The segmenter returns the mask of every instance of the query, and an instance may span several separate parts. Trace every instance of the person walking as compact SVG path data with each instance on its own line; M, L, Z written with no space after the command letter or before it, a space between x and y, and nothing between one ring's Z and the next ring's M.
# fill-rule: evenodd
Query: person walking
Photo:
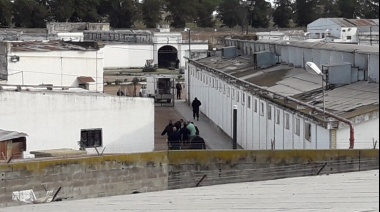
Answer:
M196 98L195 98L192 103L193 113L193 114L194 121L196 117L199 122L199 118L200 106L202 105L200 101Z
M180 82L177 82L176 86L177 94L177 99L181 99L182 89L182 84L181 86Z
M170 120L168 125L166 126L161 134L163 136L166 134L169 139L170 135L174 132L174 126L171 120Z

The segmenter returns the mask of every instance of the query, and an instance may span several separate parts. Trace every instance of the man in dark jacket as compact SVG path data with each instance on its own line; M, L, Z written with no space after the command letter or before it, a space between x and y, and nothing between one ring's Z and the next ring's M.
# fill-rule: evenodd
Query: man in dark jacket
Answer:
M192 103L193 112L193 116L194 120L196 117L199 122L199 116L200 106L202 105L200 101L196 98L195 98Z
M177 99L181 99L182 87L182 86L178 81L176 85L177 95Z
M174 125L176 128L178 132L182 127L182 125L184 121L185 120L181 119L175 123Z
M170 120L168 125L166 126L161 134L162 136L166 134L168 138L171 134L172 134L174 130L173 131L174 126L171 120Z
M187 142L189 141L190 133L191 133L190 130L186 127L187 125L186 121L184 124L184 127L180 129L182 130L178 131L180 132L181 136L183 142Z
M181 144L181 136L180 132L176 129L176 127L173 128L173 133L170 134L168 138L168 146L170 150L180 150L182 145Z

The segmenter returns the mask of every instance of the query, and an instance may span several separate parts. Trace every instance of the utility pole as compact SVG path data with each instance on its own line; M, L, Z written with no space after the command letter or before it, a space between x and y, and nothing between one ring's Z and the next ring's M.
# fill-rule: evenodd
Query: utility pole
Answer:
M189 78L191 78L190 69L190 60L192 59L191 46L191 31L189 27L188 31L189 41L189 53L188 66L187 70L188 80L187 88L188 94L187 99L188 97L188 102L189 106L191 104L190 95L190 83L191 79Z
M241 6L242 5L245 10L244 20L242 24L242 34L245 34L248 35L249 27L249 19L248 17L250 13L250 11L253 11L255 3L255 1L251 0L242 0L239 2ZM246 28L246 32L244 33L244 28Z

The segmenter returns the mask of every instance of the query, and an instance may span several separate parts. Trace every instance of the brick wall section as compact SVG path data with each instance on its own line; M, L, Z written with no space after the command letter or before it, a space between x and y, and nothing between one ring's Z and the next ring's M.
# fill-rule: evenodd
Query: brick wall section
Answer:
M59 196L70 200L129 194L136 192L145 192L192 187L213 185L237 182L246 182L312 175L345 172L379 169L379 150L369 150L293 151L249 151L239 150L237 151L170 151L125 155L99 156L91 156L78 158L60 159L51 159L14 162L9 164L0 164L0 207L19 205L20 204L11 200L11 195L13 191L33 189L37 197L43 197L46 193L45 189L52 190L62 186Z

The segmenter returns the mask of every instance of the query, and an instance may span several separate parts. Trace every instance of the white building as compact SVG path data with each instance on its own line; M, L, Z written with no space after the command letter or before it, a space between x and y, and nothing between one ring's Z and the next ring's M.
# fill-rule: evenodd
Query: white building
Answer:
M191 41L189 46L189 40L182 40L182 34L178 32L168 32L168 28L164 28L159 32L152 33L146 30L119 30L103 32L104 31L84 31L84 40L100 41L104 42L104 69L140 68L144 67L147 60L153 60L155 65L161 68L169 68L171 63L175 62L177 58L180 60L180 67L185 67L186 62L186 58L189 54L189 49L191 50L193 59L197 54L199 52L208 52L208 41Z
M202 102L201 111L215 123L232 138L232 110L234 105L238 105L238 143L245 149L253 150L268 149L348 149L350 145L350 129L346 123L351 123L356 133L351 136L355 138L354 148L374 148L374 141L379 141L379 117L378 50L372 49L356 49L352 54L345 45L319 44L318 48L313 44L302 42L258 42L227 39L227 45L239 47L241 56L232 58L212 57L190 62L186 80L190 88L190 100L197 96ZM325 100L325 110L335 116L342 118L348 122L343 122L320 112L323 105L323 99L321 77L310 74L303 69L305 61L314 61L328 73ZM369 73L373 74L370 81L368 79ZM265 68L256 68L263 64Z
M368 40L373 40L373 44L378 43L379 29L379 23L378 19L356 19L334 18L321 18L307 25L307 30L310 39L324 39L328 42L345 43L356 43L354 44L362 43L366 41L371 42Z
M103 92L103 52L97 43L91 42L83 42L77 43L73 42L53 41L44 42L34 41L29 42L4 42L0 43L0 84L17 85L34 85L49 84L54 86L75 87L81 87L94 92Z
M28 133L26 155L32 151L46 150L67 148L79 150L78 141L85 140L99 144L98 151L106 153L124 153L149 152L154 150L154 104L152 99L142 98L136 98L116 97L100 94L95 94L82 89L71 89L63 91L59 89L48 90L41 87L23 87L20 92L15 91L16 87L8 86L2 86L0 90L0 128L21 132ZM90 154L96 154L95 149L91 148L86 150ZM82 137L88 133L88 138Z

